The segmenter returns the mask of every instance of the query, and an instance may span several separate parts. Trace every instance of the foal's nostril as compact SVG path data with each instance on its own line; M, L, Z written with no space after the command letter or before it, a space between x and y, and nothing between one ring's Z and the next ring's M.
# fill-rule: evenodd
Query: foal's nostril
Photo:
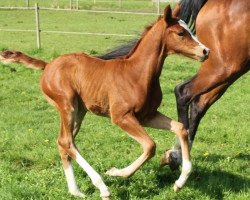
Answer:
M204 56L205 55L207 55L207 50L205 48L203 51Z
M209 55L209 49L204 49L203 52L204 55L207 56Z

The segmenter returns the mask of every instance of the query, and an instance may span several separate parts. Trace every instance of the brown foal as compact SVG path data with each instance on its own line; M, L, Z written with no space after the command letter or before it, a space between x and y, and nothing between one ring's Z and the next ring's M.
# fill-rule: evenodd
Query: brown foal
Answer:
M181 174L174 187L175 191L181 188L185 183L191 171L191 163L190 159L187 132L182 124L165 116L157 111L162 99L162 95L159 80L164 61L167 55L171 53L180 53L201 61L205 60L208 56L209 50L196 39L190 32L184 22L172 16L171 8L167 6L164 11L164 15L158 19L155 23L146 29L136 46L132 49L128 55L114 59L109 60L105 60L87 55L83 53L66 54L54 59L50 64L28 56L20 52L12 51L5 51L0 54L0 60L7 62L18 62L38 68L45 69L41 78L41 88L45 96L50 103L56 107L60 114L61 128L58 140L58 147L62 160L70 194L78 196L83 196L76 183L73 170L71 163L71 157L80 165L89 176L94 184L100 191L100 196L104 199L109 199L110 193L107 187L100 176L87 162L80 154L77 149L75 144L74 139L79 130L82 121L87 111L103 116L110 117L113 123L120 127L142 146L143 152L133 163L122 169L112 168L105 173L110 176L115 176L128 177L134 174L138 168L155 154L156 144L145 131L143 126L167 130L175 133L179 139L182 151L183 159L183 166Z

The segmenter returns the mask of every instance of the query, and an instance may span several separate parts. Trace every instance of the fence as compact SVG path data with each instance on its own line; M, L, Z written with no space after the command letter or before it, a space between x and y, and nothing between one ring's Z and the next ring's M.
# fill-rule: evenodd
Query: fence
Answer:
M56 8L43 7L39 8L38 4L36 3L34 7L30 7L30 0L25 0L26 2L26 6L24 7L0 7L0 9L26 9L33 10L34 8L35 13L36 29L34 30L11 29L0 29L0 31L13 32L36 32L37 48L40 49L41 47L41 32L46 33L68 34L83 35L91 35L106 36L127 37L134 37L137 35L131 34L123 34L103 33L83 32L77 32L63 31L43 30L40 29L40 20L39 11L40 9L47 10L63 10L68 11L66 10L81 12L93 12L106 13L125 14L146 15L159 15L160 13L160 2L164 1L165 2L172 2L177 0L150 0L154 3L157 3L157 12L155 13L136 12L122 11L118 11L98 10L87 10L79 9L79 0L70 0L69 3L70 8L69 9L61 8ZM120 6L122 6L122 0L115 0L119 2ZM73 7L73 3L76 3L77 7ZM94 0L93 4L94 3L101 0ZM101 2L105 2L107 1L103 1Z
M107 11L112 12L112 11L117 12L121 12L121 10L129 11L132 8L129 5L133 4L133 10L136 9L139 11L147 6L151 5L150 12L146 9L148 11L143 13L147 13L152 14L152 9L155 10L153 13L160 14L160 3L164 3L168 2L175 3L179 0L39 0L40 9L48 9L52 10L53 9L76 10L88 11L95 12L95 11L100 12L102 11L107 12ZM35 9L30 5L35 5L38 0L7 0L0 3L0 9ZM106 9L103 10L100 5ZM133 12L135 11L130 11ZM131 12L126 12L129 13Z

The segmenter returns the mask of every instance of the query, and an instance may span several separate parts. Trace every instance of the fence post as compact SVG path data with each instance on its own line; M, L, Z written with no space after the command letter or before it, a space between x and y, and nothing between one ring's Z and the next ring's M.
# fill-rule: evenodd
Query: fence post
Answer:
M39 8L37 2L35 5L36 20L36 29L37 43L37 48L40 49L41 48L40 33L41 32L40 28L39 13Z
M122 5L122 0L119 0L119 6L121 9Z
M26 0L26 5L28 9L29 7L29 0Z
M78 11L79 9L79 0L77 0L76 5L77 3L76 8Z

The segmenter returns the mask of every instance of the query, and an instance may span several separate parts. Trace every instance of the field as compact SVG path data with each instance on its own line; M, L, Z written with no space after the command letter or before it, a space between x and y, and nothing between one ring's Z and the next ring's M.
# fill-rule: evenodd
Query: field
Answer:
M141 154L140 146L107 119L88 113L76 140L79 151L86 159L101 175L112 193L112 199L123 200L173 200L185 200L189 199L204 200L214 199L239 200L250 199L250 155L250 128L250 108L249 104L250 94L250 74L248 73L239 79L209 111L202 121L192 151L193 171L185 187L178 194L174 193L172 187L180 172L172 173L168 167L159 168L159 162L163 152L172 146L175 140L175 136L169 132L147 129L147 131L157 144L156 156L146 164L130 179L112 178L105 175L105 171L114 166L119 167L126 166ZM59 129L59 118L56 110L48 103L40 92L39 81L42 71L29 69L17 64L7 65L0 64L0 179L0 199L7 200L18 199L76 199L68 194L66 182L58 152L56 142ZM48 61L63 53L83 51L93 55L99 55L131 38L124 37L66 35L42 33L42 49L37 51L35 33L13 32L0 32L0 50L11 49L22 51L28 54ZM107 33L140 34L143 30L144 26L154 21L157 16L127 15L56 11L45 11L41 10L41 26L42 30L80 31ZM175 98L173 92L175 85L194 75L199 68L200 63L180 56L175 55L167 57L161 77L161 84L164 97L160 111L177 120ZM6 11L0 10L0 29L35 29L34 11ZM74 166L77 183L88 199L93 200L99 199L99 191L92 185L90 179L74 161Z

